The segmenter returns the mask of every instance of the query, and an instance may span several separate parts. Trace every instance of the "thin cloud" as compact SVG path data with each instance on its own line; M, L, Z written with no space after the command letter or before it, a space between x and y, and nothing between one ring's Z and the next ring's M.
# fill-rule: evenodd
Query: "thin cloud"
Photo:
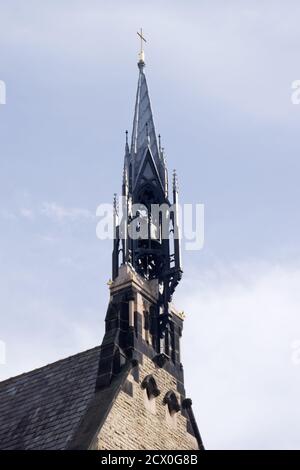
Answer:
M61 222L65 220L74 221L85 219L94 219L95 217L92 212L87 209L81 208L67 208L54 202L44 202L41 210L41 214L54 220Z
M16 220L17 218L14 212L11 211L6 209L0 209L0 215L1 219L8 220Z
M14 220L21 219L34 220L39 217L44 216L55 221L61 222L66 221L75 222L79 220L86 219L95 219L95 215L89 210L85 208L71 207L65 207L55 202L43 202L39 208L35 209L27 207L22 207L18 209L14 210L0 209L0 218L7 220ZM51 237L48 241L54 241Z
M26 208L21 208L20 211L20 215L24 218L31 220L35 219L34 218L34 213L32 209Z
M300 449L298 438L300 432L300 413L298 404L300 385L300 366L294 359L296 342L300 340L300 295L299 291L300 279L300 266L283 264L269 264L258 261L225 266L216 266L211 270L187 279L179 291L179 304L184 306L187 313L183 339L184 361L188 391L194 399L196 413L206 447L212 449Z

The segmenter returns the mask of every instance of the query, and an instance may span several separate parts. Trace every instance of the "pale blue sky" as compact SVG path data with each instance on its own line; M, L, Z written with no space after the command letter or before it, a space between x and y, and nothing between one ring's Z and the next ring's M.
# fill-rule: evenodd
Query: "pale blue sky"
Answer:
M0 79L7 83L7 105L0 105L0 219L1 235L0 258L0 340L5 341L7 349L7 365L0 365L1 379L91 347L101 341L108 296L106 282L110 276L111 243L97 240L95 211L99 203L111 201L113 193L120 192L125 128L131 131L138 70L136 66L139 43L135 33L142 25L148 40L146 51L146 71L157 131L161 133L170 170L178 168L181 202L205 203L205 246L201 252L184 252L185 279L178 288L176 304L187 312L183 342L187 392L193 399L201 433L207 448L299 448L300 420L298 403L300 366L292 361L292 343L300 339L299 257L300 239L299 199L300 145L299 135L300 107L291 104L291 82L299 78L300 4L296 0L280 1L118 1L67 0L37 1L0 0Z

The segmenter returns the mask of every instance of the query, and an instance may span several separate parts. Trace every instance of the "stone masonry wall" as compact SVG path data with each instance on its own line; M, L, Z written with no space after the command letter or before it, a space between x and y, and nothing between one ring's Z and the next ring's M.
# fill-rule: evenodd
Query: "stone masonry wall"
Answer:
M133 397L123 391L119 393L99 434L94 441L91 448L101 450L180 450L193 450L198 449L197 440L187 432L187 421L180 411L171 417L167 405L163 405L163 399L166 393L171 390L175 392L179 401L179 396L176 390L176 379L163 369L159 368L148 358L143 356L143 365L139 365L139 384L135 380L130 372L128 379L132 383ZM148 374L152 374L161 393L158 397L149 400L146 391L142 389L141 383Z

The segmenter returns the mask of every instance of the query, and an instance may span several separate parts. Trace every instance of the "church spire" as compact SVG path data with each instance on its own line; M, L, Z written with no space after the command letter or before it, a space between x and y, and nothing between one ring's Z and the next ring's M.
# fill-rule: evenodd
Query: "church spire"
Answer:
M119 211L115 203L115 236L113 252L113 268L112 279L115 286L122 278L121 272L132 270L145 285L157 285L157 297L153 305L157 331L153 334L156 352L175 357L174 342L175 337L173 333L171 303L173 294L182 276L182 269L180 251L177 178L174 174L173 187L173 204L169 201L168 190L168 176L164 150L161 144L161 138L157 139L144 69L143 57L140 53L138 86L135 107L131 147L128 153L127 137L126 133L125 155L122 194L122 209L120 217L120 227L117 223Z
M131 394L130 387L137 385L139 392L146 392L146 397L158 397L159 391L154 376L159 377L159 382L169 383L160 403L167 408L161 414L173 422L173 415L178 412L178 422L182 421L181 430L186 424L187 434L192 432L193 446L186 443L185 448L195 447L204 448L191 408L191 400L185 400L183 370L180 355L180 341L183 325L183 314L177 311L172 302L173 295L183 273L180 252L180 229L177 176L174 172L170 193L173 193L173 203L168 196L168 175L164 152L161 142L156 136L148 89L144 72L143 36L141 30L141 48L139 64L139 77L135 108L131 147L127 143L126 135L122 193L122 204L119 209L115 196L113 217L114 227L114 238L112 262L112 281L109 285L110 299L105 321L106 325L104 338L101 347L96 388L98 392L111 386L120 387L119 377L126 371L132 370L132 381L122 382L123 390ZM179 441L172 446L178 449L182 444L182 433ZM165 434L165 417L162 426ZM184 404L180 412L180 403ZM138 396L135 391L134 400Z
M122 264L129 264L142 276L149 280L156 279L161 283L165 284L164 295L160 300L166 313L173 293L182 275L182 270L180 258L180 243L175 239L173 247L170 233L179 234L176 179L174 175L173 200L173 207L170 202L168 192L168 174L165 156L160 137L156 135L152 111L144 69L143 40L142 30L138 34L141 39L140 59L138 63L139 75L134 115L131 147L129 148L127 130L126 136L122 194L124 208L119 239L115 243L113 253L113 281L118 275L119 253L122 252ZM167 214L155 213L156 207L169 207ZM142 232L141 227L147 227L147 236ZM135 214L134 207L141 205ZM145 214L145 208L148 214L140 218L141 213ZM139 233L135 236L131 231L135 230Z
M149 148L153 160L159 175L162 185L165 186L165 175L164 162L160 154L158 142L156 134L152 109L146 78L144 70L145 65L144 58L144 52L141 45L141 50L139 54L139 61L138 63L139 73L134 115L130 154L131 152L131 160L133 167L133 179L134 185L144 159L147 148ZM141 42L145 41L142 32L137 34L142 37Z

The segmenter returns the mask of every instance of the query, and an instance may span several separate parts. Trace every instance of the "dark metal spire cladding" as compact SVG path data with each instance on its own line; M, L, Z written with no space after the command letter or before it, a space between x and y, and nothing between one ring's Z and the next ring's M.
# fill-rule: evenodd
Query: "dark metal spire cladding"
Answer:
M170 202L168 194L168 174L161 139L157 141L148 90L144 70L144 55L141 49L139 64L139 80L135 108L131 148L129 149L126 135L122 193L122 204L119 209L115 198L113 219L115 236L114 240L112 262L112 285L114 290L106 318L107 334L104 341L105 345L100 361L100 369L104 382L111 379L115 362L115 353L121 348L124 354L134 358L140 350L136 343L139 332L135 330L137 323L134 307L137 303L137 289L141 289L141 293L149 308L148 313L151 318L151 327L148 331L152 336L149 355L158 359L157 363L161 368L165 360L171 360L178 374L182 374L179 351L179 339L181 330L176 313L172 309L172 296L182 276L180 249L180 234L177 180L175 173L173 179L173 203ZM122 293L116 294L120 285L122 285ZM107 354L111 354L111 360L107 361ZM124 319L119 323L115 318ZM111 368L104 373L103 368ZM98 384L103 383L100 376ZM134 280L135 287L130 286ZM126 278L130 284L124 283ZM120 360L116 359L118 365Z
M128 137L128 131L127 129L125 133L126 137L125 148L125 153L128 154L129 152Z
M114 231L118 238L114 243L113 262L113 280L118 276L119 255L122 251L122 264L128 263L141 275L148 279L156 279L161 283L165 283L164 302L166 309L176 286L180 279L182 272L180 254L180 240L175 238L179 235L178 210L178 194L176 173L173 177L173 205L169 202L168 191L168 175L165 157L160 135L157 141L146 79L144 73L144 55L141 49L138 65L139 69L139 77L134 116L131 150L128 145L128 134L126 130L125 152L122 191L123 199L122 206L121 230L118 226L118 209L115 202L114 207L115 215L114 219L115 225ZM129 228L136 227L137 236L133 236ZM147 236L139 230L147 225ZM138 210L135 205L139 205Z
M133 182L135 183L139 170L145 156L148 147L160 177L162 185L165 186L165 176L164 163L161 157L157 140L149 93L144 68L145 64L143 60L140 60L138 64L139 70L139 75L135 107L131 145L131 159L133 167Z
M157 283L158 298L155 307L157 315L160 348L162 339L166 338L164 349L165 353L169 350L170 324L170 304L174 291L182 276L180 249L180 235L178 211L178 191L176 174L173 175L173 204L169 201L168 190L168 174L161 139L157 140L146 79L144 73L144 56L141 50L139 64L139 77L135 108L131 148L129 149L126 137L122 192L123 198L119 224L119 212L115 199L114 206L114 230L115 236L113 252L113 281L118 278L120 265L127 265L147 281L153 281Z

